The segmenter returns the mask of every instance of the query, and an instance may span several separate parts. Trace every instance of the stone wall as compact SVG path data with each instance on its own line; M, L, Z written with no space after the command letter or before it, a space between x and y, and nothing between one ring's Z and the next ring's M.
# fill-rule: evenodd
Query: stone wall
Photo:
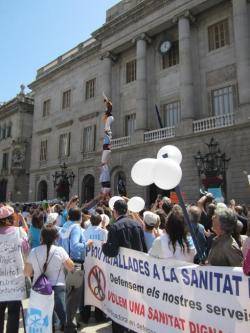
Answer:
M130 146L112 150L112 180L117 169L124 170L127 176L127 188L130 196L136 194L146 196L147 189L138 187L130 180L130 171L133 164L142 157L156 156L160 147L166 144L178 145L183 154L183 179L181 185L189 201L196 201L199 191L199 181L193 156L200 150L204 151L212 136L220 143L221 149L231 158L227 175L227 189L228 199L233 198L250 203L247 178L243 171L250 173L248 166L250 161L249 148L250 135L248 114L250 110L249 102L243 102L241 91L249 89L249 82L242 87L244 80L243 70L245 58L241 58L237 52L239 42L244 46L244 40L236 40L235 35L242 30L235 23L235 18L244 17L244 5L249 7L244 0L230 2L221 0L192 0L188 1L178 0L165 2L158 0L154 2L147 0L143 8L142 1L122 1L108 11L106 24L93 34L98 40L100 45L95 54L74 60L45 74L34 83L32 88L35 94L35 109L31 157L30 200L36 200L38 185L44 179L48 185L48 198L55 198L52 176L62 161L58 158L60 134L71 132L71 154L65 161L76 176L71 192L81 195L82 179L89 174L95 176L95 194L101 189L98 183L101 154L101 141L103 130L102 116L104 110L102 92L106 92L113 102L113 112L115 119L113 127L113 138L125 137L125 116L135 112L146 130L158 129L154 107L180 100L182 104L182 121L176 128L176 138L145 144L138 144L139 136L142 143L143 133L132 135ZM237 124L227 128L204 132L200 134L193 134L193 120L212 116L211 91L228 85L234 85L237 92L236 97L235 120ZM213 51L208 52L208 26L228 17L229 25L230 44ZM163 70L161 66L161 56L159 52L159 45L162 40L174 41L180 39L180 64ZM82 155L83 127L97 125L96 145L97 149L92 154ZM126 63L138 57L140 61L139 80L126 84ZM96 97L85 101L85 81L96 78ZM39 158L41 141L48 139L48 158L46 163L40 163ZM62 93L71 88L71 107L67 110L62 110ZM42 113L43 102L51 98L51 108L49 117L43 118ZM133 16L132 4L141 7L137 21ZM127 15L127 20L123 19L119 25L118 15ZM144 92L146 97L146 104L142 102ZM247 26L243 26L243 32L247 30ZM141 72L145 67L145 73Z

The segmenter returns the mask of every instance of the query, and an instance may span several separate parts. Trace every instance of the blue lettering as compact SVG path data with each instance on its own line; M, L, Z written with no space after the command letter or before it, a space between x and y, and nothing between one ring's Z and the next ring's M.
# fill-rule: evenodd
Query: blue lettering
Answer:
M137 259L133 258L133 270L134 272L138 272L138 263Z
M190 279L188 274L188 270L185 268L184 268L181 270L182 278L183 276L182 280L184 284L189 285L190 283Z
M158 279L159 281L160 279L160 278L157 266L158 265L154 264L153 269L153 278L157 277Z
M235 281L235 293L238 297L239 295L239 282L243 281L242 280L242 277L241 276L233 275L232 278L233 281Z
M114 257L113 262L113 266L119 267L118 266L118 258L116 257Z
M214 272L214 276L217 280L217 282L216 289L217 287L216 291L219 292L220 292L221 287L220 286L220 280L223 276L223 274L221 273Z
M148 276L150 276L149 265L149 263L147 261L145 262L144 263L145 275Z
M228 291L232 296L233 292L231 282L230 277L227 273L225 276L225 279L223 288L222 292L223 290L223 293L226 293Z
M205 290L208 289L208 272L206 271L200 271L200 279L199 288L204 288Z

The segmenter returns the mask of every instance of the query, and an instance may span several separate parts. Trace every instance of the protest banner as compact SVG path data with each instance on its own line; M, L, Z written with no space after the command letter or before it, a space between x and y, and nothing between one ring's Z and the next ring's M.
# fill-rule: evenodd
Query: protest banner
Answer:
M13 233L6 235L1 235L0 248L0 302L8 301L21 300L25 298L26 293L25 284L25 280L23 272L23 261L21 252L21 248L20 239L18 236L19 232L17 228L17 233Z
M120 324L134 331L141 333L185 332L194 333L250 333L250 311L249 307L250 291L250 279L243 275L241 268L206 266L199 266L171 260L163 260L151 257L146 254L131 250L121 248L117 257L113 258L105 257L100 246L96 245L87 250L85 265L85 304L96 306L106 313L108 317Z

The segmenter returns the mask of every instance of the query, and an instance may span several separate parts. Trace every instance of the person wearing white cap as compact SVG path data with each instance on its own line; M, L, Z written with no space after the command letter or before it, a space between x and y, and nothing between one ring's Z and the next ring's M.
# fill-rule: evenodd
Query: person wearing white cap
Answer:
M150 211L145 211L143 214L143 219L145 227L144 233L145 243L146 241L147 250L149 251L152 246L154 239L156 238L154 233L154 229L159 225L160 219L158 215Z
M106 230L108 225L109 225L110 221L110 219L108 215L106 214L100 214L102 219L101 226L102 228Z
M59 214L57 213L49 213L47 216L47 218L45 224L46 225L52 224L55 225L57 224L57 219Z

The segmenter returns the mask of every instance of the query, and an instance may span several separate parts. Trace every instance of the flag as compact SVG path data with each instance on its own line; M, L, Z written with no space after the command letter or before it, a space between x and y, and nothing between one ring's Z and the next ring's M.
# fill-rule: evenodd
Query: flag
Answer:
M156 104L155 103L155 107L157 118L161 129L162 128L164 127L162 121L158 108Z

